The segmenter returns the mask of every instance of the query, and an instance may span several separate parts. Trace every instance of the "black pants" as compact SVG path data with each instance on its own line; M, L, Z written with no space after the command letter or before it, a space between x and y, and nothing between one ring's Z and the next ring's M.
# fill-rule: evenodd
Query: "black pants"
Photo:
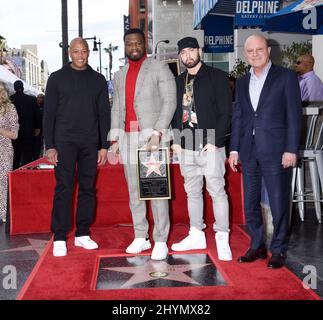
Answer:
M32 142L23 142L19 140L13 140L14 155L13 168L14 170L33 161L33 146Z
M41 153L43 144L43 138L40 133L40 135L34 137L33 142L32 151L32 155L33 161L34 161L40 158Z
M91 144L80 142L69 142L65 143L57 143L56 147L58 154L58 163L55 169L56 185L53 205L51 230L54 234L54 241L61 240L66 241L66 235L71 227L72 207L75 173L76 165L77 167L77 177L79 186L76 213L76 231L75 236L82 236L89 235L90 231L89 229L94 217L96 201L95 189L97 166L98 149L96 144Z

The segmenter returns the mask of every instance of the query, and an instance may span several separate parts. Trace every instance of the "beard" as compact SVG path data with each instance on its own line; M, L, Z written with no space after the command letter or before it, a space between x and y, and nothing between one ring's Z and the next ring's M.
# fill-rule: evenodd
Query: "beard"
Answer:
M199 54L198 55L196 59L197 60L190 59L189 62L184 63L182 60L182 62L185 67L189 69L192 68L194 68L201 60L201 58Z
M144 51L138 54L138 56L134 56L130 53L126 53L126 57L131 60L134 61L138 61L142 58L143 58L146 53L145 49Z

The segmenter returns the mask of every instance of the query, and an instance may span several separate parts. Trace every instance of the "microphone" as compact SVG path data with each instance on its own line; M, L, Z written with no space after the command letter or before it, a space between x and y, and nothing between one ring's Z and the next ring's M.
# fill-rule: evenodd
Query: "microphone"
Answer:
M170 43L170 40L166 39L167 40L162 40L158 41L155 47L155 56L157 53L157 48L160 43L166 43L166 44Z

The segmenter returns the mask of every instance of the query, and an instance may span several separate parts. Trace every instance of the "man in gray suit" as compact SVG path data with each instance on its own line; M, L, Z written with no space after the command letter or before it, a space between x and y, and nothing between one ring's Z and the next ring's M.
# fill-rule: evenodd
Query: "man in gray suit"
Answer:
M110 139L112 143L112 151L115 155L120 152L128 187L135 238L127 248L125 252L135 254L151 248L148 233L149 226L146 216L146 202L139 200L136 167L136 149L145 147L149 151L157 149L159 145L167 140L167 132L176 108L176 86L173 74L165 63L146 57L145 34L139 29L131 29L126 32L124 37L125 51L128 62L121 70L115 73L114 82L114 98L112 112ZM151 200L154 222L153 237L155 244L152 251L151 260L162 260L166 258L168 253L167 241L169 230L169 215L168 200Z

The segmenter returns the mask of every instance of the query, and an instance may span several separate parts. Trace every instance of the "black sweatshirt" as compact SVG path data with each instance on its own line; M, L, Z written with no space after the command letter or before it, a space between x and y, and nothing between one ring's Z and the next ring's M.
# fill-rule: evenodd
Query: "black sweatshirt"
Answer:
M69 63L59 70L51 74L48 80L46 88L43 126L44 132L45 144L47 149L54 148L58 142L76 142L97 143L99 148L109 148L107 137L110 127L110 107L108 98L107 85L105 78L88 66L86 70L74 70Z

